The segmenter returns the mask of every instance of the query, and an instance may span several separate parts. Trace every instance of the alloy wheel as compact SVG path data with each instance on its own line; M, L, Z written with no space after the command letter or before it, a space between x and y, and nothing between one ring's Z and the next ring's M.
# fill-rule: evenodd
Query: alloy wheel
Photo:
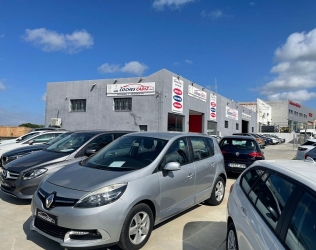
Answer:
M230 250L237 250L237 247L236 238L235 234L233 230L230 230L228 234L227 243L227 249Z
M221 201L223 197L224 193L224 186L222 182L220 181L218 182L217 183L215 189L215 196L217 201Z
M136 214L131 221L129 229L129 238L132 243L136 245L137 245L143 242L149 232L150 224L150 220L149 215L145 212L140 212Z

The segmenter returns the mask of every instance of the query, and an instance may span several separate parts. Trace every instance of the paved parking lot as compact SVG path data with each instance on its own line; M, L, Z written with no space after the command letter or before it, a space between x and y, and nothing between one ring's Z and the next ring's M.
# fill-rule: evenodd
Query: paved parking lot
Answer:
M225 249L226 219L226 206L229 193L229 188L234 182L238 175L230 175L227 183L225 199L221 205L216 207L204 204L200 204L155 228L148 242L143 249L146 250L164 250L168 249L177 250L213 250L217 249L221 250ZM7 250L7 249L16 250L34 250L38 249L57 250L62 248L56 243L35 232L30 231L29 226L31 218L30 205L30 201L19 200L0 192L0 249ZM286 143L279 145L269 146L264 149L265 156L267 160L280 159L293 159L297 150L293 148L292 144ZM118 247L111 247L110 250L118 250Z

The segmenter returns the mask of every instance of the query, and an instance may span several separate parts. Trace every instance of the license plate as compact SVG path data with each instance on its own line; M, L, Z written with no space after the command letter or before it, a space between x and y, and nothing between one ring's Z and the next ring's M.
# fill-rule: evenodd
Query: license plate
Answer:
M43 211L39 209L37 209L36 216L40 219L52 224L57 225L57 216L55 216L46 212Z
M227 165L230 167L242 168L246 168L246 165L244 164L230 163Z

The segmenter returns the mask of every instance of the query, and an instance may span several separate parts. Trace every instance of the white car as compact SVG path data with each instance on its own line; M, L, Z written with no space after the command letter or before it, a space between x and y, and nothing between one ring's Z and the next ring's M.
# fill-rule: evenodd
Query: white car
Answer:
M11 150L28 145L31 145L41 143L45 143L56 137L61 134L66 132L68 131L55 131L51 132L43 131L44 132L39 132L39 133L24 140L15 142L16 143L9 143L2 145L0 145L0 157L5 153Z
M24 135L20 137L13 139L4 140L0 141L0 148L3 145L11 143L15 143L21 141L23 141L29 138L39 134L42 132L38 131L34 131L36 132L31 132Z
M227 236L226 243L227 249L238 249L242 250L255 249L283 250L284 249L307 250L316 249L316 164L313 160L307 161L277 160L257 161L240 175L230 189L230 194L227 206Z
M306 159L307 155L308 152L312 149L316 147L316 139L308 139L306 142L299 146L297 151L295 159L298 160L302 160Z

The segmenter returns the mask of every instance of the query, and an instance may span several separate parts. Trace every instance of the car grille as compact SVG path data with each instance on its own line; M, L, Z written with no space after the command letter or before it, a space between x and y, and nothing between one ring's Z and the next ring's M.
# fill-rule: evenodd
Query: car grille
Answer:
M39 218L37 216L34 223L35 227L39 229L45 233L56 238L64 239L65 235L68 231L71 231L71 229L66 228L58 226L59 225L54 225Z
M56 195L54 200L51 206L50 205L50 209L54 207L67 206L74 206L75 204L79 199L74 199L62 197ZM38 192L37 193L38 196L42 202L43 206L46 207L45 202L46 199L50 194L45 191L44 190L40 188Z
M2 177L7 180L17 180L19 176L19 173L14 172L6 170L7 169L3 169L2 172Z

